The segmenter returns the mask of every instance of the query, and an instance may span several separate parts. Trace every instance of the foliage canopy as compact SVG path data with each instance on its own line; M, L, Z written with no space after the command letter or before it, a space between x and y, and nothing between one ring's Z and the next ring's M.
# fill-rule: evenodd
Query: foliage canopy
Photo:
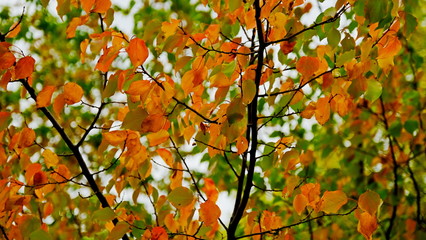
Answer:
M4 7L0 13L0 235L5 239L361 239L426 239L425 200L426 77L423 70L425 53L425 17L421 1L356 0L319 1L297 0L262 0L130 1L126 4L115 5L109 0L28 1L22 14L12 14L12 8Z

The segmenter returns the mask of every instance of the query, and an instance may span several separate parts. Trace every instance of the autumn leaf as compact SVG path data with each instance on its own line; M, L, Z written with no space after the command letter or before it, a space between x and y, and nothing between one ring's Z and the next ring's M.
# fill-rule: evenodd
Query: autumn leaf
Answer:
M0 53L0 70L4 70L9 68L12 67L16 60L14 54L9 51L7 51L3 53Z
M72 82L69 82L64 85L64 100L66 104L70 105L74 104L78 102L82 99L84 93L82 88L77 84Z
M117 240L122 238L124 234L125 234L129 231L130 227L128 223L124 222L118 222L113 228L108 236L107 240Z
M372 216L376 214L383 202L378 194L375 192L368 190L368 191L360 195L359 199L358 200L358 204L361 209L367 212Z
M78 17L73 18L67 28L66 32L67 38L71 38L75 37L75 33L78 26L80 26L84 24L88 21L89 17L88 15L84 15L86 16Z
M95 0L81 0L80 2L83 9L86 13L90 13L92 8L93 8L94 4L95 4Z
M291 42L287 41L283 41L280 45L280 48L282 52L286 55L292 52L296 43L295 41Z
M130 42L128 48L126 48L126 50L133 65L133 66L137 67L143 64L147 58L149 54L148 48L143 40L138 38L133 38Z
M167 197L168 201L175 207L177 208L184 207L192 203L193 199L194 199L193 194L191 190L185 187L177 187L170 192Z
M0 112L0 131L1 131L6 128L9 123L9 122L11 119L11 113L9 112Z
M203 203L200 204L200 208L199 212L201 221L202 221L208 226L212 225L212 224L216 223L219 218L221 214L221 211L219 207L212 201L208 199L208 200Z
M157 226L158 227L154 227L151 231L151 240L169 240L168 235L166 231L163 227Z
M92 12L99 13L106 13L107 11L111 6L111 0L95 0L94 8L93 8ZM87 6L90 4L85 5Z
M309 202L307 197L305 195L301 194L297 194L293 200L293 206L295 210L300 216L302 212L303 212L306 207L308 203Z
M367 240L371 240L373 239L372 237L373 233L377 230L378 226L377 219L374 215L371 215L367 212L362 212L364 213L356 214L355 215L358 219L359 220L357 229Z
M9 32L8 32L5 37L8 38L13 38L17 36L21 29L21 25L20 21L15 23L9 28Z
M329 99L328 97L319 98L316 104L315 115L316 120L322 125L323 125L329 120L330 116L330 106Z
M104 139L110 144L114 146L118 146L124 143L128 136L126 131L118 130L113 131L104 133L103 134Z
M236 139L237 154L241 154L245 152L248 148L248 142L246 138L242 136L241 136Z
M319 209L319 211L323 211L328 214L331 213L337 213L340 208L347 203L348 200L346 194L340 190L336 190L338 191L325 191L320 201L321 203Z
M210 201L215 202L217 201L219 192L218 191L214 182L211 178L204 178L204 187L201 189L206 193L208 200L212 200Z
M53 86L45 86L39 93L37 96L36 100L36 104L37 108L40 108L49 106L51 103L51 98L55 90L55 87Z
M62 92L62 94L59 94L55 99L53 105L53 109L56 115L59 116L63 109L65 105L65 96Z
M318 70L320 62L319 62L318 58L314 57L307 56L303 56L297 61L296 66L296 70L300 73L301 73L303 77L309 77L313 76L316 71Z
M59 162L59 158L58 157L55 153L48 149L44 150L46 151L43 151L42 155L44 158L45 163L48 168L55 167L56 167Z
M163 129L157 132L154 132L147 135L147 138L149 142L149 146L156 146L167 141L169 137L169 133L167 132L168 131Z
M31 56L27 56L18 60L18 61L15 67L15 79L24 79L30 77L34 70L35 60Z

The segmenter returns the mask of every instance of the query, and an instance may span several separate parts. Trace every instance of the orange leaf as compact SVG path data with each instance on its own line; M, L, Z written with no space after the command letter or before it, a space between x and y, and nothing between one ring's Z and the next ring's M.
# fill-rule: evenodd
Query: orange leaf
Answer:
M132 63L135 67L142 65L148 57L149 53L148 49L145 43L142 39L137 38L133 38L130 42L128 48L126 48L126 52L127 52Z
M377 228L378 228L377 219L376 217L371 215L367 212L363 212L363 213L357 215L356 213L355 215L358 219L359 220L357 230L368 240L372 240L372 235Z
M32 163L27 166L25 170L25 179L28 183L32 182L31 180L35 174L36 173L40 171L41 171L42 167L41 164L37 163Z
M111 0L96 0L95 2L95 6L92 11L92 12L99 13L106 13L107 11L111 6Z
M150 114L149 116L144 119L141 125L141 132L157 132L161 130L165 125L166 127L167 121L168 121L166 117L161 114Z
M89 17L90 16L87 15L79 17L74 17L71 21L66 30L66 32L67 38L71 38L75 37L75 33L78 26L80 26L84 24L88 21Z
M237 138L236 143L237 141L236 145L237 149L237 154L241 154L245 152L248 148L248 143L247 139L243 136L241 136Z
M312 118L313 114L314 115L316 108L316 103L314 102L310 102L308 106L301 112L301 117L304 118L308 119Z
M157 132L148 134L147 137L149 142L149 146L155 146L160 144L164 142L169 138L169 133L165 130L163 129Z
M78 84L71 82L69 82L65 84L64 89L64 99L66 104L70 105L74 104L78 102L82 99L83 95L83 90Z
M95 0L81 0L81 5L83 9L86 13L90 13L90 11L93 7L95 3Z
M379 41L378 46L378 59L383 59L395 56L400 50L402 47L402 45L397 36L389 36L387 35Z
M150 81L146 80L138 80L132 82L129 87L125 92L130 95L144 95L152 89L152 87Z
M204 222L204 224L208 226L212 225L217 222L221 214L221 210L220 209L214 202L208 199L207 201L201 204L200 205L199 216L200 214L200 220Z
M218 198L218 191L213 180L209 178L204 178L204 186L202 190L206 193L208 200L210 200L214 202L216 202Z
M21 24L18 22L15 23L10 27L9 31L11 32L9 32L7 33L5 37L8 38L12 38L16 36L20 31L21 29ZM11 31L10 30L12 29L14 30ZM20 25L17 25L18 24Z
M65 99L64 94L59 94L55 99L53 105L53 109L56 115L59 116L59 115L62 111L65 105Z
M30 77L34 70L35 59L30 56L26 56L26 57L21 58L17 63L15 67L15 79L24 79L28 77Z
M367 212L371 215L375 215L375 214L378 210L382 204L383 202L378 194L375 192L368 190L368 191L360 195L359 199L358 200L359 207L363 210Z
M95 69L97 69L103 72L108 72L110 67L112 63L115 59L118 56L119 52L118 50L112 47L108 47L110 48L106 48L102 51L104 51L102 55L99 59L95 67Z
M285 41L281 43L280 46L281 51L286 55L292 52L294 47L296 43L297 42L293 42Z
M328 97L319 98L316 104L315 117L319 124L320 123L322 125L326 123L329 120L330 116L330 108L329 99Z
M173 168L173 161L174 163L172 153L168 150L164 148L159 148L161 149L157 149L156 151L161 157L165 162L167 165Z
M1 131L5 128L6 128L10 119L11 113L9 112L0 112L0 131Z
M319 66L319 62L318 58L314 57L306 56L304 56L300 58L296 64L296 70L300 73L305 77L310 77L318 70Z
M162 227L156 226L158 227L154 227L151 231L151 240L168 240L168 235L165 229Z
M46 173L42 171L39 171L35 173L33 177L33 185L41 185L47 182L48 181ZM37 186L39 187L35 187L37 188L41 188L43 186Z
M45 163L48 168L52 167L56 167L59 162L59 158L58 157L55 153L48 149L44 150L46 151L43 151L42 155L44 158Z
M308 200L306 196L302 194L297 194L294 199L293 202L293 206L295 210L298 214L298 215L302 215L301 214L306 207L308 203Z
M39 93L37 96L36 103L37 108L40 108L49 106L51 103L51 98L55 89L55 87L53 86L45 86Z
M80 54L80 58L82 63L85 63L86 50L89 44L89 41L90 40L87 39L83 40L80 44L80 49L81 53Z
M15 63L16 59L14 55L14 54L9 51L6 52L1 54L0 55L0 70L2 70L6 69L10 67Z
M301 185L301 190L302 194L306 196L308 200L308 205L315 208L320 199L320 186L317 182L316 184L312 183L309 183L302 186Z
M49 216L53 211L53 204L52 202L48 202L44 205L43 210L44 217L45 216Z
M117 146L124 143L124 142L127 138L127 131L119 130L115 130L117 131L114 131L103 133L103 136L106 141L110 144L114 146Z
M319 211L323 211L328 214L331 213L337 213L337 212L343 205L347 203L347 197L345 193L340 190L336 190L338 191L325 191L321 199L321 204L319 208Z
M33 145L36 137L34 130L30 128L24 128L20 134L19 136L18 147L21 148L25 148L30 146Z

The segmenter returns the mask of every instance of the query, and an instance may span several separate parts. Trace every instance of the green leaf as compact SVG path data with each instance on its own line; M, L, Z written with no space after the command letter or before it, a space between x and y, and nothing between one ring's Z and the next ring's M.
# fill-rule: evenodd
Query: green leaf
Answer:
M381 83L373 79L368 79L367 82L367 90L364 96L365 98L366 99L372 102L376 101L381 95L382 93L382 87Z
M245 106L244 106L241 98L235 98L228 107L226 112L227 116L227 119L230 124L232 124L243 119L245 115L246 110Z
M147 111L139 107L136 108L128 112L124 118L122 127L128 129L137 131L141 129L141 125L144 120L148 115Z
M109 221L113 219L114 219L115 215L114 211L110 208L104 208L97 210L93 213L92 218L93 220L98 221Z
M32 240L50 240L53 238L48 233L41 229L39 229L35 231L30 234L29 239Z
M336 28L332 28L328 33L327 36L327 40L329 45L333 48L337 47L338 43L339 44L341 37L341 33Z
M392 124L389 128L389 134L393 136L394 137L399 137L401 133L402 127L403 127L401 123L398 121L393 123Z
M337 58L336 62L336 66L341 66L345 63L350 61L351 60L355 57L355 52L354 50L350 50L352 51L345 52L339 56Z
M173 189L167 197L168 201L175 207L177 208L186 206L190 204L193 200L193 194L191 190L185 187L178 187L174 189Z
M408 133L412 134L418 129L419 125L418 121L414 120L408 120L404 123L404 127Z

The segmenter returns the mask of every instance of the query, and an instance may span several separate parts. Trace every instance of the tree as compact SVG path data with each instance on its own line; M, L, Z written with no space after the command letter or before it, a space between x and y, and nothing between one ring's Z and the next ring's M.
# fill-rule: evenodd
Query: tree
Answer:
M277 0L130 1L128 6L110 4L110 0L28 1L22 14L12 14L12 9L5 7L1 12L0 41L0 230L3 239L345 239L422 239L426 236L425 203L425 170L426 78L423 71L425 54L423 5L417 0L399 1L339 1L324 6L323 1ZM133 31L126 33L116 23L133 17Z

